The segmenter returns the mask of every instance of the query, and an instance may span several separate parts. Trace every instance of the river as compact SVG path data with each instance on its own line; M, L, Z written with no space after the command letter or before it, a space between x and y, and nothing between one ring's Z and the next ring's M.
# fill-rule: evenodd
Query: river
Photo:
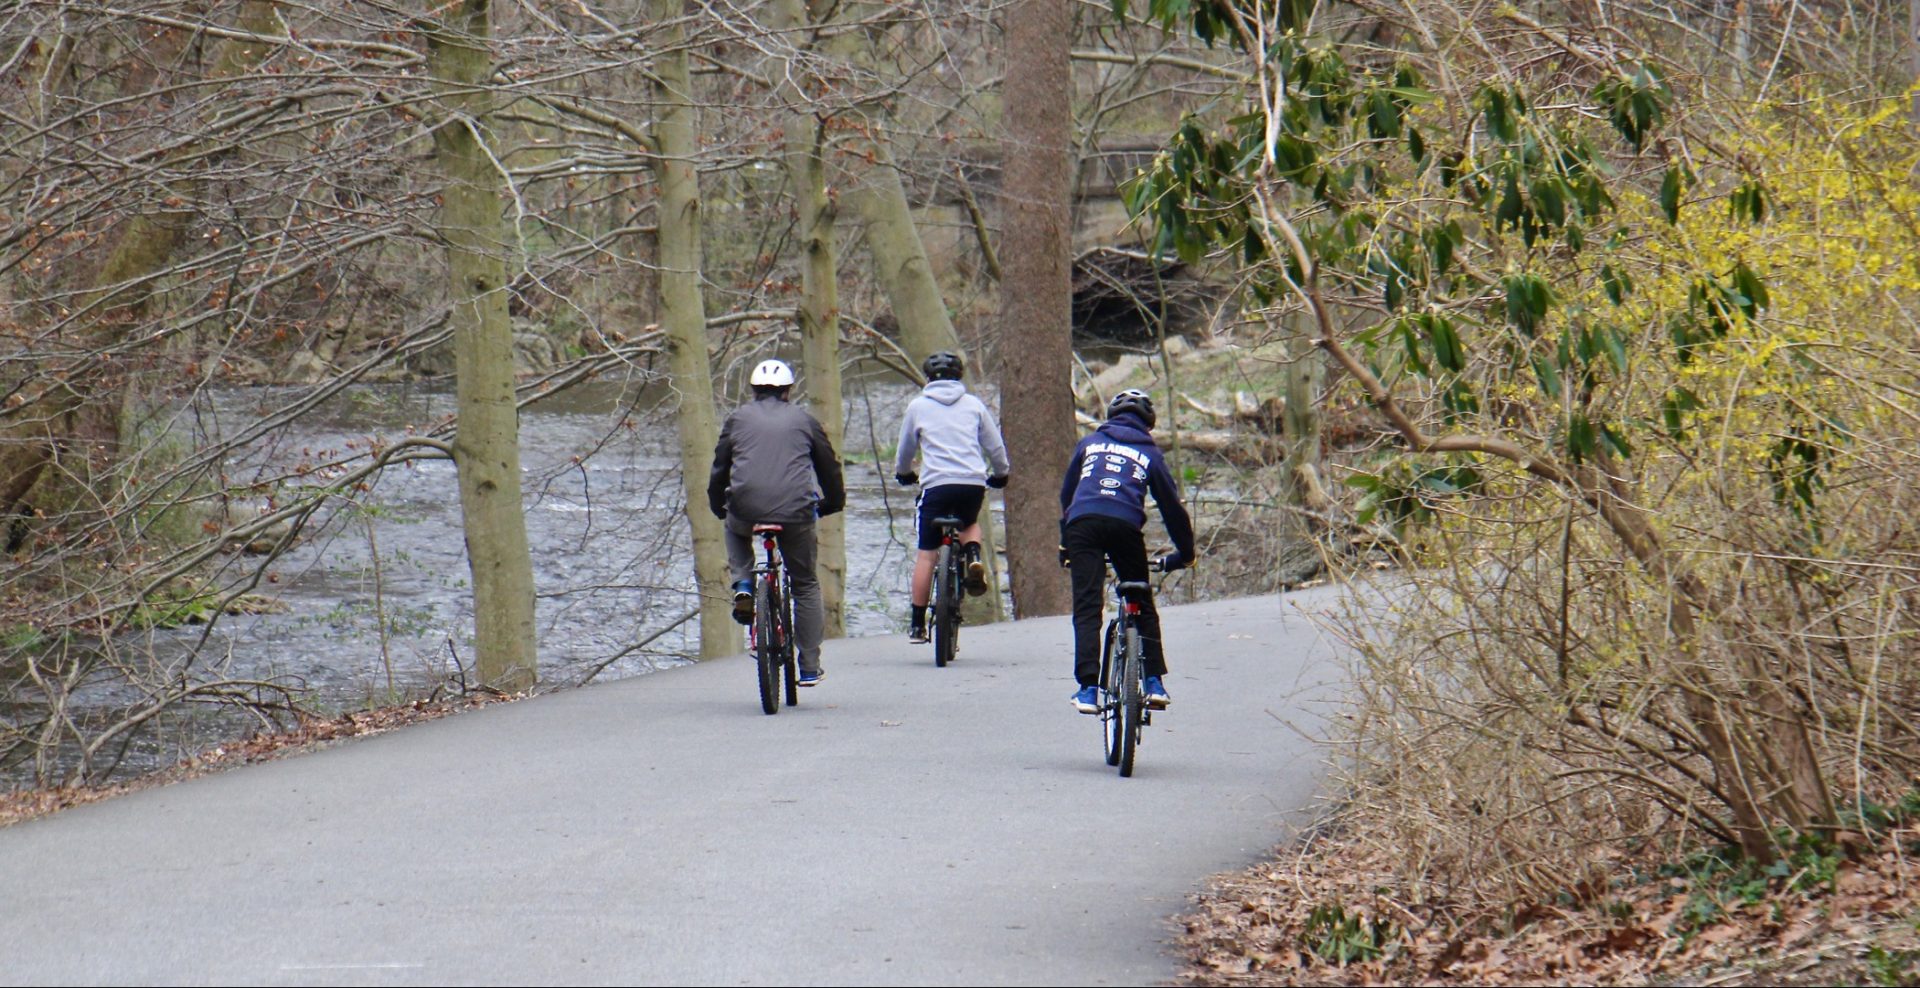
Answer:
M329 713L402 701L473 681L472 614L454 465L448 460L425 460L390 468L353 501L335 504L270 566L259 592L276 604L272 613L221 615L210 628L194 625L130 635L115 648L153 650L170 663L198 648L194 665L234 679L277 682L297 689L304 708ZM698 649L697 624L691 620L622 657L607 661L694 608L695 587L673 420L659 405L669 397L662 388L591 382L542 399L522 410L521 431L526 517L535 570L540 679L544 688L640 674L690 661ZM917 391L893 377L849 377L842 452L848 489L846 624L850 637L903 631L911 548L912 492L898 487L874 460L890 457L901 410ZM423 431L454 412L453 394L447 385L394 384L353 387L224 465L233 487ZM139 773L254 730L258 721L217 705L158 720L128 746L115 771ZM299 393L289 388L224 388L201 396L191 420L195 436L226 435L280 408ZM102 682L89 704L103 710L138 698ZM235 555L226 560L228 576L259 560Z
M673 421L656 409L661 393L591 383L542 400L523 410L521 426L526 518L535 571L541 680L555 685L577 682L611 656L693 609L695 592ZM357 504L338 509L323 530L310 534L274 563L268 593L286 605L285 613L223 617L215 631L222 652L231 647L236 675L286 678L302 683L324 704L352 704L381 696L391 685L404 693L457 674L454 655L470 664L472 619L454 466L445 459L389 469ZM915 392L899 382L849 381L843 445L848 490L846 623L849 636L900 632L902 627L912 519L911 492L884 481L872 457L892 451L900 411ZM394 385L357 388L298 422L255 462L232 464L235 479L283 470L289 462L376 439L391 442L453 412L452 392L440 387ZM602 678L637 674L680 662L698 647L696 623L690 621L600 672ZM221 391L212 402L221 416L252 416L278 404L279 394L265 389Z

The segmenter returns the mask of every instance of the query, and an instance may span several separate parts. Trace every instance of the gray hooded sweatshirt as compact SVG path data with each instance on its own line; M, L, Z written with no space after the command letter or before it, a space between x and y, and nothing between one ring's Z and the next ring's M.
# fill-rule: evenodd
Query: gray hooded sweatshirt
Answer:
M923 488L944 485L985 486L988 476L1008 474L1010 465L998 424L990 410L958 380L940 380L928 383L921 394L910 402L903 420L895 467L896 475L910 472L916 453L921 457L920 482Z

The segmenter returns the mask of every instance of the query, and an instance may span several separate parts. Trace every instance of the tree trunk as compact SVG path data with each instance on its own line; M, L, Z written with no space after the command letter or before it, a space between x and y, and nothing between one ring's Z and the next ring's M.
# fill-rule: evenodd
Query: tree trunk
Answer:
M799 314L807 401L836 453L843 453L844 409L840 368L838 274L835 235L836 208L828 195L823 131L817 126L797 83L807 76L805 69L789 60L779 94L793 108L786 121L786 162L798 214L798 233L804 256L802 297ZM825 611L824 636L834 638L845 635L844 601L846 566L844 513L820 519L817 529L817 569ZM778 0L774 28L794 32L806 26L809 19L803 0Z
M876 139L871 146L876 164L865 172L853 196L854 206L866 225L866 239L876 267L876 272L900 328L902 345L917 362L940 350L960 350L959 340L914 221L897 166L884 139Z
M1733 61L1736 74L1742 80L1754 75L1750 63L1752 56L1752 14L1750 0L1734 0L1732 13L1733 51Z
M466 545L472 577L478 671L483 684L510 692L530 688L537 680L533 577L523 509L511 332L507 308L505 251L510 237L501 211L502 178L485 146L493 97L484 87L491 70L489 0L463 0L447 10L447 19L431 24L429 68L443 113L434 133L436 158L446 180L439 232L448 245L456 373L457 427L454 445Z
M1006 13L1007 62L1003 95L1007 130L1002 180L1002 288L1000 357L1003 422L1009 454L1016 467L1006 493L1009 559L1016 617L1066 613L1069 608L1068 584L1056 561L1059 474L1071 454L1076 432L1071 391L1070 170L1072 80L1070 69L1072 11L1066 0L1015 0Z
M665 331L674 390L680 399L677 420L687 517L691 528L696 578L700 590L701 658L713 658L740 652L742 639L731 615L727 559L720 522L707 510L706 481L718 435L701 280L702 251L701 234L702 215L697 170L696 110L684 41L685 0L653 0L655 22L665 26L655 75L659 112L654 131L658 154L659 213L658 220L660 319Z
M1920 83L1920 0L1908 0L1908 29L1907 44L1909 59L1910 74L1909 85ZM1915 126L1920 126L1920 92L1915 92L1910 101L1910 117Z
M1285 404L1282 417L1288 496L1295 505L1320 512L1332 506L1320 480L1318 469L1322 458L1322 420L1317 403L1324 376L1324 359L1311 342L1311 334L1299 320L1290 320L1287 348L1289 360L1285 373Z

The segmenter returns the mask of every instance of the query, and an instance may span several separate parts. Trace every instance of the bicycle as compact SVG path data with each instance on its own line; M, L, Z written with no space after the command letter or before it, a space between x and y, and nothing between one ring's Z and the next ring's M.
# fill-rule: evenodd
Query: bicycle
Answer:
M1099 692L1098 708L1107 765L1116 766L1121 777L1131 777L1142 728L1151 724L1151 712L1143 696L1144 654L1135 622L1141 610L1141 598L1151 593L1151 585L1143 581L1120 581L1113 585L1119 612L1107 624L1103 645L1098 686ZM1157 572L1167 572L1165 559L1155 559L1152 565Z
M963 525L958 517L943 516L934 518L933 522L940 534L940 544L933 574L934 580L932 605L933 639L936 667L944 667L957 656L957 641L962 618L960 610L963 592L963 554L957 539Z
M751 649L754 654L761 705L765 715L775 715L780 709L780 682L783 676L786 706L797 706L798 685L797 656L791 582L778 547L778 536L784 528L777 524L756 524L751 531L762 539L766 559L753 570L755 618L749 632Z

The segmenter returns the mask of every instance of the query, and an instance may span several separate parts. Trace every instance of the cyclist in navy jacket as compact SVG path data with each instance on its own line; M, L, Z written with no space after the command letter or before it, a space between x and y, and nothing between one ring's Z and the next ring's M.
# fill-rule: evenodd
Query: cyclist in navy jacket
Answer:
M1081 713L1096 713L1103 589L1108 560L1120 581L1147 581L1150 571L1142 531L1146 520L1145 499L1150 493L1174 542L1175 552L1157 562L1168 572L1190 565L1196 558L1193 529L1174 478L1150 433L1157 421L1150 396L1142 390L1126 390L1109 401L1108 420L1076 446L1061 488L1062 524L1061 561L1071 572L1075 642L1074 672L1079 688L1070 700ZM1144 698L1150 707L1162 709L1170 703L1162 678L1167 672L1157 611L1149 593L1143 600L1138 622L1145 660Z

